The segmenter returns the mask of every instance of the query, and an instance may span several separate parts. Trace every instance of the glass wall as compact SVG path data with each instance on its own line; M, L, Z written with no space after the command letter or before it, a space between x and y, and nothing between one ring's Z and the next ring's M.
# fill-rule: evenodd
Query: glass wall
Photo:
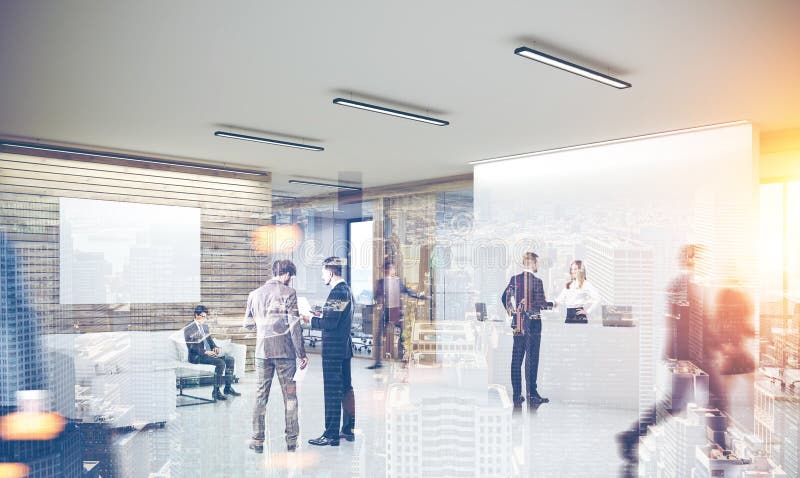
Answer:
M800 216L800 210L794 202L799 201L800 181L787 181L761 185L761 259L760 263L761 279L760 286L761 300L760 323L762 366L775 367L775 371L798 368L798 348L797 335L800 298L798 294L798 243L800 230L797 226Z
M758 184L753 176L752 129L739 126L478 166L474 180L391 188L357 196L320 196L271 203L264 181L192 176L169 179L202 184L203 195L153 201L131 226L118 216L105 221L61 204L79 199L27 189L0 206L1 291L0 352L2 417L44 416L53 435L23 439L3 428L3 458L24 462L30 476L100 476L197 476L283 476L630 476L690 476L699 452L751 471L783 469L797 475L800 362L800 180ZM354 357L348 362L356 420L352 436L339 428L338 448L310 444L324 431L326 382L331 374L322 329L302 322L272 329L265 335L309 359L305 372L297 372L302 361L286 358L296 368L267 377L260 351L265 334L245 326L258 290L269 285L274 261L291 259L297 272L288 282L302 306L331 308L321 263L332 255L343 259L343 278L353 292L352 319L345 334ZM123 189L100 200L136 207L129 190ZM0 167L9 170L38 161L3 154ZM209 352L223 362L199 363L197 356ZM87 300L59 300L66 289ZM131 293L107 300L106 288ZM165 259L179 256L196 262L175 264ZM112 261L97 255L108 243ZM264 434L258 435L259 410L263 410ZM46 390L46 394L17 395L24 390ZM110 167L109 175L137 175ZM148 213L160 216L149 228Z

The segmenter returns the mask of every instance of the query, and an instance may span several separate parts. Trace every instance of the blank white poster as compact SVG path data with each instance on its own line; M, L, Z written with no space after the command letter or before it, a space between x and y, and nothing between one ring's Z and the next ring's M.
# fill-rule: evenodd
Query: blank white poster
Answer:
M70 198L60 198L60 304L175 303L200 301L200 209L196 208Z

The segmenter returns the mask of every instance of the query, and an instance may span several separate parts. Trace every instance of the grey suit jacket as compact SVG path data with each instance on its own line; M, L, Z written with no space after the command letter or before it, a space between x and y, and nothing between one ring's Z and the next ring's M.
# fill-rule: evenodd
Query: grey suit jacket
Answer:
M271 279L262 286L251 292L248 297L243 326L250 330L256 329L257 335L255 354L255 359L293 359L306 357L302 336L297 305L296 291L292 288L285 285L276 279Z

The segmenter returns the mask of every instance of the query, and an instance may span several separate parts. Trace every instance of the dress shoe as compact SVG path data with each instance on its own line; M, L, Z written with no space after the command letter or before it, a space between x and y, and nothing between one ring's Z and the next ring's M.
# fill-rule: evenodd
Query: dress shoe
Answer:
M295 452L296 450L296 445L287 445L287 452Z
M549 403L549 399L544 397L542 397L537 393L533 393L535 394L528 395L528 397L529 403L534 404Z
M263 453L263 445L260 445L252 443L249 446L250 449L255 451L257 453Z
M224 401L228 399L222 394L218 388L215 388L212 393L212 399L220 401Z
M236 396L240 396L241 394L233 389L231 386L226 386L223 391L224 394L227 395Z
M309 444L317 446L339 446L339 440L335 439L329 438L324 435L316 439L312 439L308 441Z
M382 368L382 366L383 366L381 362L376 362L376 363L365 368L372 370Z
M350 432L342 431L340 435L340 438L344 439L349 442L353 442L355 440L355 436L354 433Z
M525 400L526 399L522 396L518 396L513 399L513 404L516 406L521 405Z
M528 402L528 409L530 413L535 415L536 413L543 403L532 402ZM521 408L521 404L520 406L517 408Z

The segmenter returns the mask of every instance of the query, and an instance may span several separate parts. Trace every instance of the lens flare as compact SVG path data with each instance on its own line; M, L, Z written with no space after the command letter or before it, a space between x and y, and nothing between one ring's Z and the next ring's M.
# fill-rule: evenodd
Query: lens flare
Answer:
M279 452L270 454L265 461L266 467L275 470L281 470L300 471L307 470L316 466L320 460L320 456L317 452L304 451L292 453L288 452Z
M274 254L278 253L287 254L292 252L301 241L302 233L297 223L291 225L268 225L259 227L252 233L252 242L254 251L263 254Z
M49 412L16 412L3 417L0 423L0 435L5 440L13 440L17 441L24 440L51 440L58 436L63 430L65 425L65 419L61 416L55 413Z
M30 470L28 466L22 463L0 463L0 476L7 478L22 478L28 476Z

